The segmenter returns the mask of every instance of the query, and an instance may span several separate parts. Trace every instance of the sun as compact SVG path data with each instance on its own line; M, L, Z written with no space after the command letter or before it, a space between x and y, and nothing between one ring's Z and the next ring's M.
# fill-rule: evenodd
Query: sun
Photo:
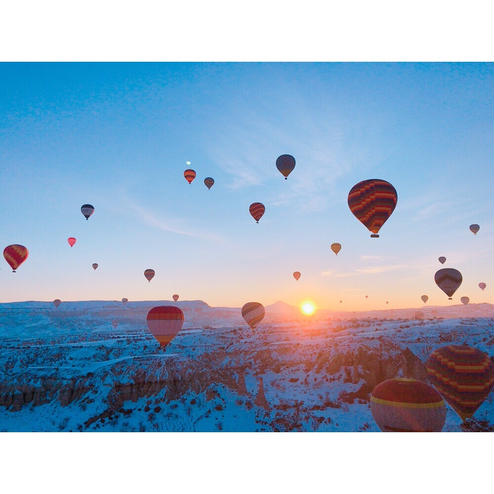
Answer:
M301 311L304 315L311 315L315 313L316 308L313 302L309 301L303 301L300 307Z

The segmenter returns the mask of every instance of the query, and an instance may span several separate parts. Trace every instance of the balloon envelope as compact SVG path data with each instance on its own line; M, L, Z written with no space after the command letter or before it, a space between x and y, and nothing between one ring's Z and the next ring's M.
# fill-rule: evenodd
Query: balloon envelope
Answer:
M478 285L481 290L484 290L486 287L487 286L486 283L482 282L481 281Z
M93 262L92 267L95 271L98 267L99 266L98 263L94 263Z
M448 345L435 350L430 356L426 363L426 370L430 381L463 420L472 416L488 395L494 384L494 364L487 354L475 348L464 345Z
M300 278L301 274L301 273L297 271L293 273L293 277L297 280Z
M422 295L421 298L424 303L426 303L428 300L428 296L426 295Z
M370 400L371 412L377 424L382 431L389 432L440 432L444 426L446 415L445 403L438 392L428 384L414 379L396 378L387 380L377 385L372 392Z
M173 296L173 300L176 302L177 300L178 302L179 296L178 294L174 294Z
M89 204L85 204L81 206L81 211L87 221L94 212L95 207Z
M264 214L265 210L265 206L261 203L257 202L250 204L249 211L251 215L256 221L258 223L261 218Z
M56 299L53 301L53 305L57 308L60 306L61 302L61 300L60 299Z
M244 319L251 328L255 329L256 327L265 316L265 310L263 305L259 303L255 302L248 302L242 307L241 312Z
M155 275L155 271L152 269L147 269L144 271L144 275L145 277L148 281L149 282L152 280Z
M191 169L186 169L184 172L184 176L190 185L195 178L196 176L196 174L195 170Z
M332 243L330 249L337 255L341 248L342 247L340 243Z
M67 240L71 248L76 242L76 238L74 237L69 237Z
M473 225L469 225L471 226L469 227L471 231L475 234L480 230L480 226L477 224L471 224Z
M356 217L360 221L372 232L371 237L377 238L379 230L388 219L396 207L397 201L397 193L394 187L389 182L379 179L371 179L360 182L353 186L348 195L348 204L352 212Z
M210 177L206 177L204 180L204 183L208 189L212 189L211 188L214 184L214 179Z
M11 267L14 273L16 270L27 258L29 253L27 248L25 246L18 244L13 244L6 247L3 252L4 257L7 262Z
M460 302L461 300L462 304L466 305L468 304L470 300L469 297L465 296L463 297L461 297Z
M444 264L446 260L446 257L442 256L438 258L439 262L442 264Z
M175 306L157 306L150 310L147 315L147 324L150 331L162 347L166 347L181 329L184 321L184 315L181 309Z
M294 169L296 164L295 159L292 155L287 154L283 154L277 158L276 163L276 167L285 178L285 181L289 175Z
M438 286L449 298L451 300L452 296L460 286L462 282L462 277L461 273L457 270L452 268L444 268L437 271L434 277L435 281Z
M124 298L121 299L122 303L125 305L128 301L128 299L124 297Z

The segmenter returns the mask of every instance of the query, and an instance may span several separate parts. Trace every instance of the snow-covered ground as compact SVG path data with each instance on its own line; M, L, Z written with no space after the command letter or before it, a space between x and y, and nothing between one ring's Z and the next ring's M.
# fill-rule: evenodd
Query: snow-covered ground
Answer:
M211 308L202 301L178 302L185 314L184 328L166 349L162 350L146 328L145 319L148 310L160 302L93 302L64 302L57 310L51 303L35 302L0 304L0 431L378 431L369 408L369 394L377 383L390 377L403 376L425 379L423 363L435 348L450 343L466 343L494 355L493 305L483 304L442 308L409 309L368 313L320 313L310 320L300 317L295 309L280 303L268 307L265 321L253 332L241 319L239 308ZM493 392L475 414L473 428L494 426ZM461 420L449 407L444 431L461 431ZM119 324L115 330L111 324L115 319Z

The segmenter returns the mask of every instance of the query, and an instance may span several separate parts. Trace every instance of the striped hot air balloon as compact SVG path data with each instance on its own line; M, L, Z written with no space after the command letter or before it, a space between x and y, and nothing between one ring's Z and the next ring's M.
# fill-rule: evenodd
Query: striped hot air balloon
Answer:
M265 316L265 310L263 305L257 302L248 302L242 307L241 312L244 319L251 328L255 329L256 327Z
M249 211L251 215L256 221L256 223L259 223L259 221L264 214L265 210L265 206L262 203L258 202L257 202L250 204Z
M471 224L473 225L469 225L471 226L469 227L472 232L476 235L480 229L480 226L477 224Z
M276 167L285 178L285 181L289 175L295 167L296 163L295 158L291 155L287 154L283 154L277 158L276 163Z
M448 345L435 350L430 356L426 363L426 370L428 374L429 380L464 421L473 415L487 397L494 384L494 366L490 357L485 353L475 348L465 345Z
M353 186L348 195L348 204L352 212L356 217L360 221L372 232L371 237L375 238L379 237L378 233L380 229L394 211L397 203L397 193L395 189L389 182L379 179L371 179L360 182Z
M449 298L450 301L453 295L462 283L462 277L461 273L457 270L452 268L444 268L437 271L434 277L435 281L438 286Z
M190 185L195 178L196 176L196 174L195 170L191 169L186 169L184 172L184 176Z
M76 241L77 241L75 237L69 237L67 240L69 245L71 246L69 247L73 247L74 244L75 246Z
M29 253L27 248L25 246L18 244L13 244L6 247L3 252L4 257L7 262L11 267L14 273L16 270L27 258Z
M81 206L81 211L84 217L88 220L90 216L94 213L95 207L90 204L85 204Z
M57 308L59 307L61 303L62 303L60 299L56 299L53 301L53 305Z
M446 261L446 257L442 256L438 258L439 262L442 264L444 264Z
M337 255L341 249L341 247L342 247L340 243L332 243L330 249Z
M478 285L481 290L485 290L486 286L487 286L486 283L482 282L481 281Z
M215 183L214 179L210 177L206 177L204 180L204 183L208 189L212 189L211 188L214 184Z
M149 268L144 271L144 275L145 277L148 281L149 282L152 280L155 275L155 270Z
M172 297L175 302L177 302L179 298L179 295L177 294L173 294L173 295Z
M372 392L370 400L371 411L377 424L382 431L389 432L440 432L444 426L446 414L445 404L439 393L428 384L414 379L399 378L385 380L377 385Z
M421 298L424 303L426 303L428 300L428 296L426 295L422 295Z
M147 324L150 331L162 347L166 347L181 329L184 321L184 315L181 309L175 306L157 306L150 310L147 315Z
M301 273L297 271L295 272L293 272L293 277L297 280L299 280L300 276L301 278Z

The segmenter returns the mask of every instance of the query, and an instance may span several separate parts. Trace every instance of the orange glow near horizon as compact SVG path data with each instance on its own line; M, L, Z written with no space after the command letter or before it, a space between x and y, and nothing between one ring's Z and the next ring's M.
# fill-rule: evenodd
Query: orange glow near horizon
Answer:
M309 316L313 315L316 309L315 304L311 301L303 301L300 306L301 312L305 315Z

